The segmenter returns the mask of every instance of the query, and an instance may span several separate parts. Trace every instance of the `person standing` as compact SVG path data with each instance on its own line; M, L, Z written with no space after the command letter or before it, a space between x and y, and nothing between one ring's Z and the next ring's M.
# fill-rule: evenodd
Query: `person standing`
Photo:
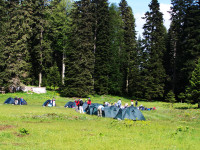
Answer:
M117 103L117 105L120 109L121 105L121 99L119 99Z
M131 106L134 106L134 103L132 99L131 102Z
M137 99L135 102L135 107L137 107L138 103Z
M52 101L53 107L56 106L55 100L56 101L54 97L53 97Z
M91 99L89 98L87 102L87 108L85 109L86 111L87 112L89 108L89 107L91 104Z
M79 102L79 107L80 113L84 113L83 108L83 102L81 98Z
M22 105L24 100L23 101L23 97L21 97L20 100L20 105Z
M91 99L89 98L87 102L88 106L91 105Z
M79 100L75 100L76 106L75 110L78 111L79 109Z
M14 98L15 102L15 105L18 105L18 98L16 97Z

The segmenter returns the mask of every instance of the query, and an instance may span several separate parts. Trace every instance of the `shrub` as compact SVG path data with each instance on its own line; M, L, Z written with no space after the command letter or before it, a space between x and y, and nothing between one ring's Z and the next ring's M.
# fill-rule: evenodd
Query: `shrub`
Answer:
M20 128L22 129L19 129L20 134L23 135L28 135L29 133L30 132L26 129L24 128Z

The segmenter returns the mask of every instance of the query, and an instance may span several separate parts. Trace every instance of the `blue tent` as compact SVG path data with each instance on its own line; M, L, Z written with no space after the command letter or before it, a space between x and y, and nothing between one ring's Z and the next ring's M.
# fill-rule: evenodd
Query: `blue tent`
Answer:
M42 106L46 106L51 107L54 105L51 103L51 100L47 100L47 102L46 100Z
M145 120L145 118L140 110L139 111L136 107L130 106L132 107L128 107L124 109L119 109L118 113L117 114L114 118L116 119L120 119L122 120L126 119L137 120Z
M115 106L111 106L109 107L104 107L104 113L105 117L114 118L115 118L118 113L120 108Z
M15 104L15 100L13 98L9 97L4 103L5 104ZM22 100L21 105L27 105L27 103L23 98L23 102ZM20 105L19 101L17 105Z
M5 104L15 104L15 100L13 98L9 97L4 103Z
M64 107L67 108L65 107L70 108L75 108L76 107L76 103L71 101L70 101L66 103Z

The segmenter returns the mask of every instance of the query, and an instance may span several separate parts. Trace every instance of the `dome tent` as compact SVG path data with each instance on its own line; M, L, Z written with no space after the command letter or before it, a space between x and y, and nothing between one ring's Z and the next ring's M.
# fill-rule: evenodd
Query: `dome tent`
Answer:
M51 100L46 100L43 104L42 106L45 106L52 107L53 105ZM51 105L48 105L49 104Z
M6 104L15 104L15 99L14 99L10 97L3 103ZM23 98L23 102L22 100L21 105L27 105L27 103ZM20 105L19 101L17 105Z
M3 103L6 104L15 104L15 100L11 97L10 97Z
M67 108L65 107L70 108L75 108L76 107L76 103L71 101L70 101L66 103L64 107Z

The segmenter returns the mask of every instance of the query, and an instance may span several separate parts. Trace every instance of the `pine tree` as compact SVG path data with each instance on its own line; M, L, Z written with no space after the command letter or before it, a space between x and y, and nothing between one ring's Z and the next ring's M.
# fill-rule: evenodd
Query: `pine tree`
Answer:
M135 70L137 73L137 65L135 61L136 57L137 57L136 44L136 37L135 24L135 20L132 11L131 7L129 7L126 0L121 0L120 5L119 3L121 14L121 15L123 22L122 28L124 32L123 38L122 53L123 53L122 58L122 70L124 78L124 92L127 94L133 92L130 90L129 92L129 86L133 87L134 85L134 77L136 74L134 76ZM130 78L132 78L131 83L133 85L130 85Z
M56 61L52 67L51 66L47 75L47 81L49 86L52 87L52 85L55 91L55 88L59 86L61 83L61 79L59 70L57 66Z
M176 78L176 47L177 40L175 35L175 31L173 29L173 23L171 23L170 28L169 28L166 40L166 52L164 54L164 65L166 73L165 90L165 94L169 92L171 89L174 93L175 92Z
M198 108L200 108L200 60L199 58L197 65L196 63L196 67L192 73L192 75L190 81L189 81L190 83L187 89L186 90L186 96L188 100L188 102L193 104L198 103Z
M70 19L69 14L71 10L72 6L72 1L70 0L58 0L56 1L52 1L51 4L51 8L52 12L49 19L50 24L51 28L51 33L50 31L49 37L52 42L51 45L52 50L53 48L53 56L52 54L53 60L51 61L55 62L56 61L58 65L60 73L61 71L62 73L62 82L64 85L65 70L65 66L66 52L69 48L68 38L70 30L69 23L70 23Z
M122 95L123 87L123 75L121 71L121 47L123 39L123 29L121 28L123 21L122 23L122 18L120 17L120 13L119 6L118 8L115 4L111 4L110 8L109 9L109 54L109 76L108 74L109 80L109 94L118 95Z
M3 51L5 47L5 43L4 38L6 34L6 5L4 0L0 0L0 14L1 18L0 23L0 73L1 74L3 74L4 68L5 58L3 54ZM3 86L4 80L1 75L0 76L0 86Z
M134 75L132 80L133 82L133 83L131 87L131 92L133 97L137 98L141 98L145 97L143 95L143 90L144 88L142 84L141 84L143 80L143 74L142 76L143 68L143 62L145 62L145 56L143 59L143 48L144 50L143 46L142 39L139 35L137 42L137 48L136 46L137 52L137 57L134 59L136 66L137 69L134 70L135 77Z
M183 30L183 34L181 39L182 43L181 48L184 49L181 56L182 56L182 67L180 73L181 71L182 78L181 82L183 87L185 87L189 84L189 80L191 77L192 72L194 69L197 61L200 56L200 33L199 35L200 29L200 6L198 3L194 2L192 5L187 8L186 13L184 20Z
M31 52L32 68L32 78L38 82L39 87L41 86L42 82L42 75L43 73L45 77L46 70L51 62L52 56L51 58L52 50L50 46L51 44L51 40L48 39L49 25L48 18L50 14L49 13L51 12L49 6L49 1L47 0L35 0L32 6L34 10L33 15L33 25L32 23L33 34L31 38L31 44L30 42L31 49L30 54ZM39 79L37 81L37 77L38 75Z
M143 34L144 38L144 48L145 46L144 52L147 57L146 61L144 65L144 78L143 76L144 81L143 82L145 94L145 98L149 100L154 99L158 99L163 97L164 89L164 83L166 75L165 76L165 71L163 65L163 53L164 53L166 49L165 44L165 38L166 30L163 24L163 15L160 11L159 4L157 0L152 0L152 1L149 5L150 11L146 12L145 15L144 20L145 18L146 22L143 28L144 30Z
M169 91L165 99L166 101L171 103L171 104L173 108L173 104L176 102L175 95L173 92L174 91Z
M104 94L108 94L108 83L109 63L109 56L110 58L109 51L109 16L108 1L106 0L95 0L96 8L95 14L96 18L95 17L96 23L96 42L95 57L94 76L94 89L96 93L101 95Z
M28 81L30 67L29 60L29 51L28 42L30 38L31 33L31 29L30 24L31 20L30 18L32 11L30 8L30 4L26 1L21 2L17 1L7 1L7 6L6 4L7 10L6 35L4 38L5 45L4 49L1 50L1 57L4 62L0 64L2 71L0 79L3 80L3 84L8 87L11 86L18 86L22 83L27 83Z
M93 30L94 24L94 17L92 11L92 5L90 1L91 0L82 0L80 1L76 1L73 8L71 13L72 23L72 31L70 34L70 49L67 53L65 81L64 86L62 90L63 95L68 96L79 96L83 97L87 96L93 92L94 86L93 80L94 68L94 34Z
M172 72L173 76L172 83L172 88L174 89L175 95L177 95L185 90L185 86L187 85L188 81L189 80L185 78L189 77L185 71L184 67L185 59L184 61L185 56L184 49L182 46L183 42L182 38L184 33L183 34L184 31L183 26L185 21L184 20L186 13L187 8L190 7L193 1L194 0L187 0L189 1L181 0L172 0L171 3L172 4L171 11L171 16L172 23L170 28L171 32L171 44L171 49L173 52L174 61L174 65L172 69L170 69L174 72Z

